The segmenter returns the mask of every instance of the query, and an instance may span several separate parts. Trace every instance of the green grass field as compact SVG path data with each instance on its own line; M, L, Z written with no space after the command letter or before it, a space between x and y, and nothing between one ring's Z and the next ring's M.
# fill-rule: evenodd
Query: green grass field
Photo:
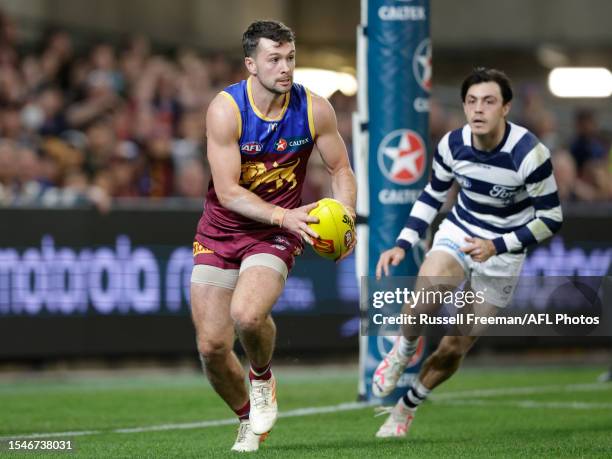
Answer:
M380 440L373 437L385 417L374 417L373 407L348 406L343 412L331 408L329 413L308 414L295 409L334 406L355 401L357 375L355 369L334 369L327 366L322 369L277 368L279 408L290 415L281 418L257 455L261 457L555 457L612 457L612 384L594 382L602 368L555 368L463 369L435 393L435 397L420 408L408 437L404 439ZM73 432L44 438L71 439L76 450L70 457L236 457L228 451L234 441L237 423L218 425L204 422L230 419L232 415L201 376L182 373L177 375L130 376L109 374L102 376L0 380L0 430L2 457L34 457L34 453L8 452L7 437L22 438L27 435Z

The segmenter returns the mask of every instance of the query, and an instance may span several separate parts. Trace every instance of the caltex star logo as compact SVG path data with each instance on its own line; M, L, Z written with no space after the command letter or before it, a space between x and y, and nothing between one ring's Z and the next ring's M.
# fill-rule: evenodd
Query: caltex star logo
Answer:
M419 134L411 130L405 129L399 129L392 132L385 136L381 142L378 149L378 162L380 170L387 179L394 183L401 185L409 185L418 181L424 175L426 160L425 143Z
M430 92L431 88L432 64L432 51L430 39L424 39L417 47L413 59L413 67L414 75L418 83L425 91Z
M286 149L288 145L287 141L283 138L282 138L278 140L275 145L276 150L281 152L285 150Z

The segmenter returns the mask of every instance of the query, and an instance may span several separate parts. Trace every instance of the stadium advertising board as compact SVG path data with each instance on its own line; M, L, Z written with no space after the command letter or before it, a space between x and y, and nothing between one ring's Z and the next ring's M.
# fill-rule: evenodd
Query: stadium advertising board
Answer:
M2 214L2 242L0 246L0 336L3 358L13 355L84 354L114 352L193 352L193 333L189 318L188 287L191 268L192 238L199 210L116 210L104 216L90 209L52 210L3 209ZM359 289L352 257L338 265L321 258L307 249L298 261L289 279L285 293L273 311L283 326L279 326L279 345L281 350L325 348L329 352L355 349L359 330L358 306ZM611 275L612 249L609 240L609 218L604 214L577 214L568 209L562 232L549 242L532 250L525 261L522 272L524 276L607 276ZM546 298L520 286L514 294L515 302L532 305L535 312L542 312ZM313 329L317 329L317 340L312 340Z
M2 213L3 233L0 255L0 357L15 355L83 354L113 352L195 352L194 337L189 315L189 287L192 265L192 238L200 211L182 210L116 210L104 216L90 209L56 210L3 209ZM338 270L334 263L322 259L310 250L306 250L292 272L282 296L275 306L274 313L280 322L279 349L312 350L327 346L340 349L355 346L358 326L354 318L358 313L358 287L355 277L353 261L343 263ZM316 328L323 335L314 343L310 332ZM26 342L21 337L31 336Z

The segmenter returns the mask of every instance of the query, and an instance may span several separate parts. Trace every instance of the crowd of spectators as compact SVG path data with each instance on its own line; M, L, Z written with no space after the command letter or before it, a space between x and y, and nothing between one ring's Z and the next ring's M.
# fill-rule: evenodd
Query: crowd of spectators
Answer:
M81 201L92 201L105 209L112 199L127 197L158 198L178 196L202 199L210 176L204 152L205 109L217 92L229 83L243 78L242 68L221 55L204 57L189 49L178 50L172 57L154 53L146 37L133 37L121 49L100 41L84 54L76 54L71 34L61 29L48 34L37 52L22 53L15 38L14 26L7 17L0 18L0 205L53 204L70 204Z
M546 108L542 96L537 90L526 89L522 98L523 103L520 123L533 131L551 151L553 166L561 200L566 201L612 201L612 151L610 143L610 131L602 129L593 110L582 108L576 109L573 114L573 129L570 135L561 135L556 114Z
M109 209L113 198L152 198L182 197L200 199L204 196L210 176L206 160L204 137L206 107L220 89L246 76L240 57L229 58L222 54L205 56L191 49L179 49L170 55L155 53L146 37L134 36L120 47L101 41L83 52L77 52L71 34L63 29L47 33L36 51L23 51L11 19L0 14L0 206L37 205L70 205L81 202L95 203L101 210ZM609 145L599 132L594 115L584 110L577 114L575 137L565 146L556 132L554 115L544 109L537 97L525 98L522 121L553 148L553 157L562 199L599 200L612 198L609 159ZM314 154L304 192L305 200L310 201L329 194L329 182L323 162ZM331 100L337 112L340 133L351 147L351 114L355 108L355 98L336 93ZM463 123L462 118L451 116L433 99L431 114L431 136L433 142L447 130Z

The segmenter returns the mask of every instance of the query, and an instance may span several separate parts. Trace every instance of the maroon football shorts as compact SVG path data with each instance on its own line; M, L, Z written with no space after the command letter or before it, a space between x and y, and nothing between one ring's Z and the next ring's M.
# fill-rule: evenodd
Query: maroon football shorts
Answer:
M277 256L286 264L288 271L292 269L296 257L302 253L303 245L301 238L291 232L278 228L271 227L270 229L242 233L234 232L223 234L217 234L211 237L201 232L197 232L193 245L194 265L208 265L223 269L239 269L242 261L248 257L257 254L269 254Z

